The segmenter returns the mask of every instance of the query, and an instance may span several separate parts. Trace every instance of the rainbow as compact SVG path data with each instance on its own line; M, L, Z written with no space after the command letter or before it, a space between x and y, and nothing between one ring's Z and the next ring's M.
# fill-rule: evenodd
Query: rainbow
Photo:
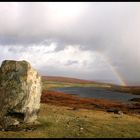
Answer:
M115 69L117 68L113 67L113 66L109 61L108 65L109 64L110 69L114 74L116 78L117 78L120 83L121 86L126 86L127 85L124 79L119 71Z
M119 82L121 86L126 86L127 84L119 70L118 70L114 67L112 62L110 58L109 60L109 57L106 57L108 56L100 52L99 53L104 59L108 65L110 69L113 73L115 77L116 77Z

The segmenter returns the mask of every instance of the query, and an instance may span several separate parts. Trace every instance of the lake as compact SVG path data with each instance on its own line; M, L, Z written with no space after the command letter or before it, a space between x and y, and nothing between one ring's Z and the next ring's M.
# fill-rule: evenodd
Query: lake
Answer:
M128 102L130 99L135 98L140 98L140 95L134 95L129 93L125 93L117 92L102 88L96 87L67 87L63 88L56 88L55 91L63 92L67 94L77 95L77 96L90 98L105 99L111 100L124 102Z

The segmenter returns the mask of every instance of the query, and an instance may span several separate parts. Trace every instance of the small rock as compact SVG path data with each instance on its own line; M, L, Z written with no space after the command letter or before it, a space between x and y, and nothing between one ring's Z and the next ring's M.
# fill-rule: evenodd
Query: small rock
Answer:
M107 112L113 112L115 114L123 115L123 112L121 110L115 109L107 109Z
M30 129L28 130L26 131L28 132L32 132L34 130Z
M12 124L15 126L17 126L19 123L19 121L15 120L16 121Z
M80 130L81 130L85 129L81 127Z
M110 109L105 110L108 112L111 112L116 113L118 110L110 108Z
M24 132L27 130L25 129L21 130Z
M118 111L118 114L122 116L123 116L123 112L122 111Z

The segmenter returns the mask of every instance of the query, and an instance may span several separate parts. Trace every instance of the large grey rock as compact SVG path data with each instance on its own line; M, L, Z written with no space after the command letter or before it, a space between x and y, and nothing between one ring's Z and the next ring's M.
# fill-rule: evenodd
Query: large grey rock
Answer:
M37 114L39 110L40 106L40 100L42 87L41 80L41 76L39 76L38 72L32 68L30 64L26 61L22 61L4 60L2 64L0 70L0 124L3 128L7 128L7 127L12 125L16 125L20 123L30 123L34 122L37 118Z

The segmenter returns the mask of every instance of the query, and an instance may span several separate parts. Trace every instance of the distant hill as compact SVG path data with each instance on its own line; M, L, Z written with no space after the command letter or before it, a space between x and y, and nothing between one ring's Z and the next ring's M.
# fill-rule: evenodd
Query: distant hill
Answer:
M75 78L64 77L56 76L43 76L43 79L50 81L64 82L73 83L92 83L95 81L83 80Z
M140 95L140 86L123 86L107 83L99 82L95 81L85 80L74 78L67 77L55 76L42 76L43 81L44 80L56 82L72 83L79 84L97 84L102 86L103 85L107 85L107 87L111 88L109 89L114 91L123 92L130 93Z
M107 83L103 83L95 81L87 80L80 79L68 77L54 76L42 76L43 79L49 81L62 82L73 83L77 83L86 84L90 83L103 84L109 84ZM111 85L110 83L109 85Z

